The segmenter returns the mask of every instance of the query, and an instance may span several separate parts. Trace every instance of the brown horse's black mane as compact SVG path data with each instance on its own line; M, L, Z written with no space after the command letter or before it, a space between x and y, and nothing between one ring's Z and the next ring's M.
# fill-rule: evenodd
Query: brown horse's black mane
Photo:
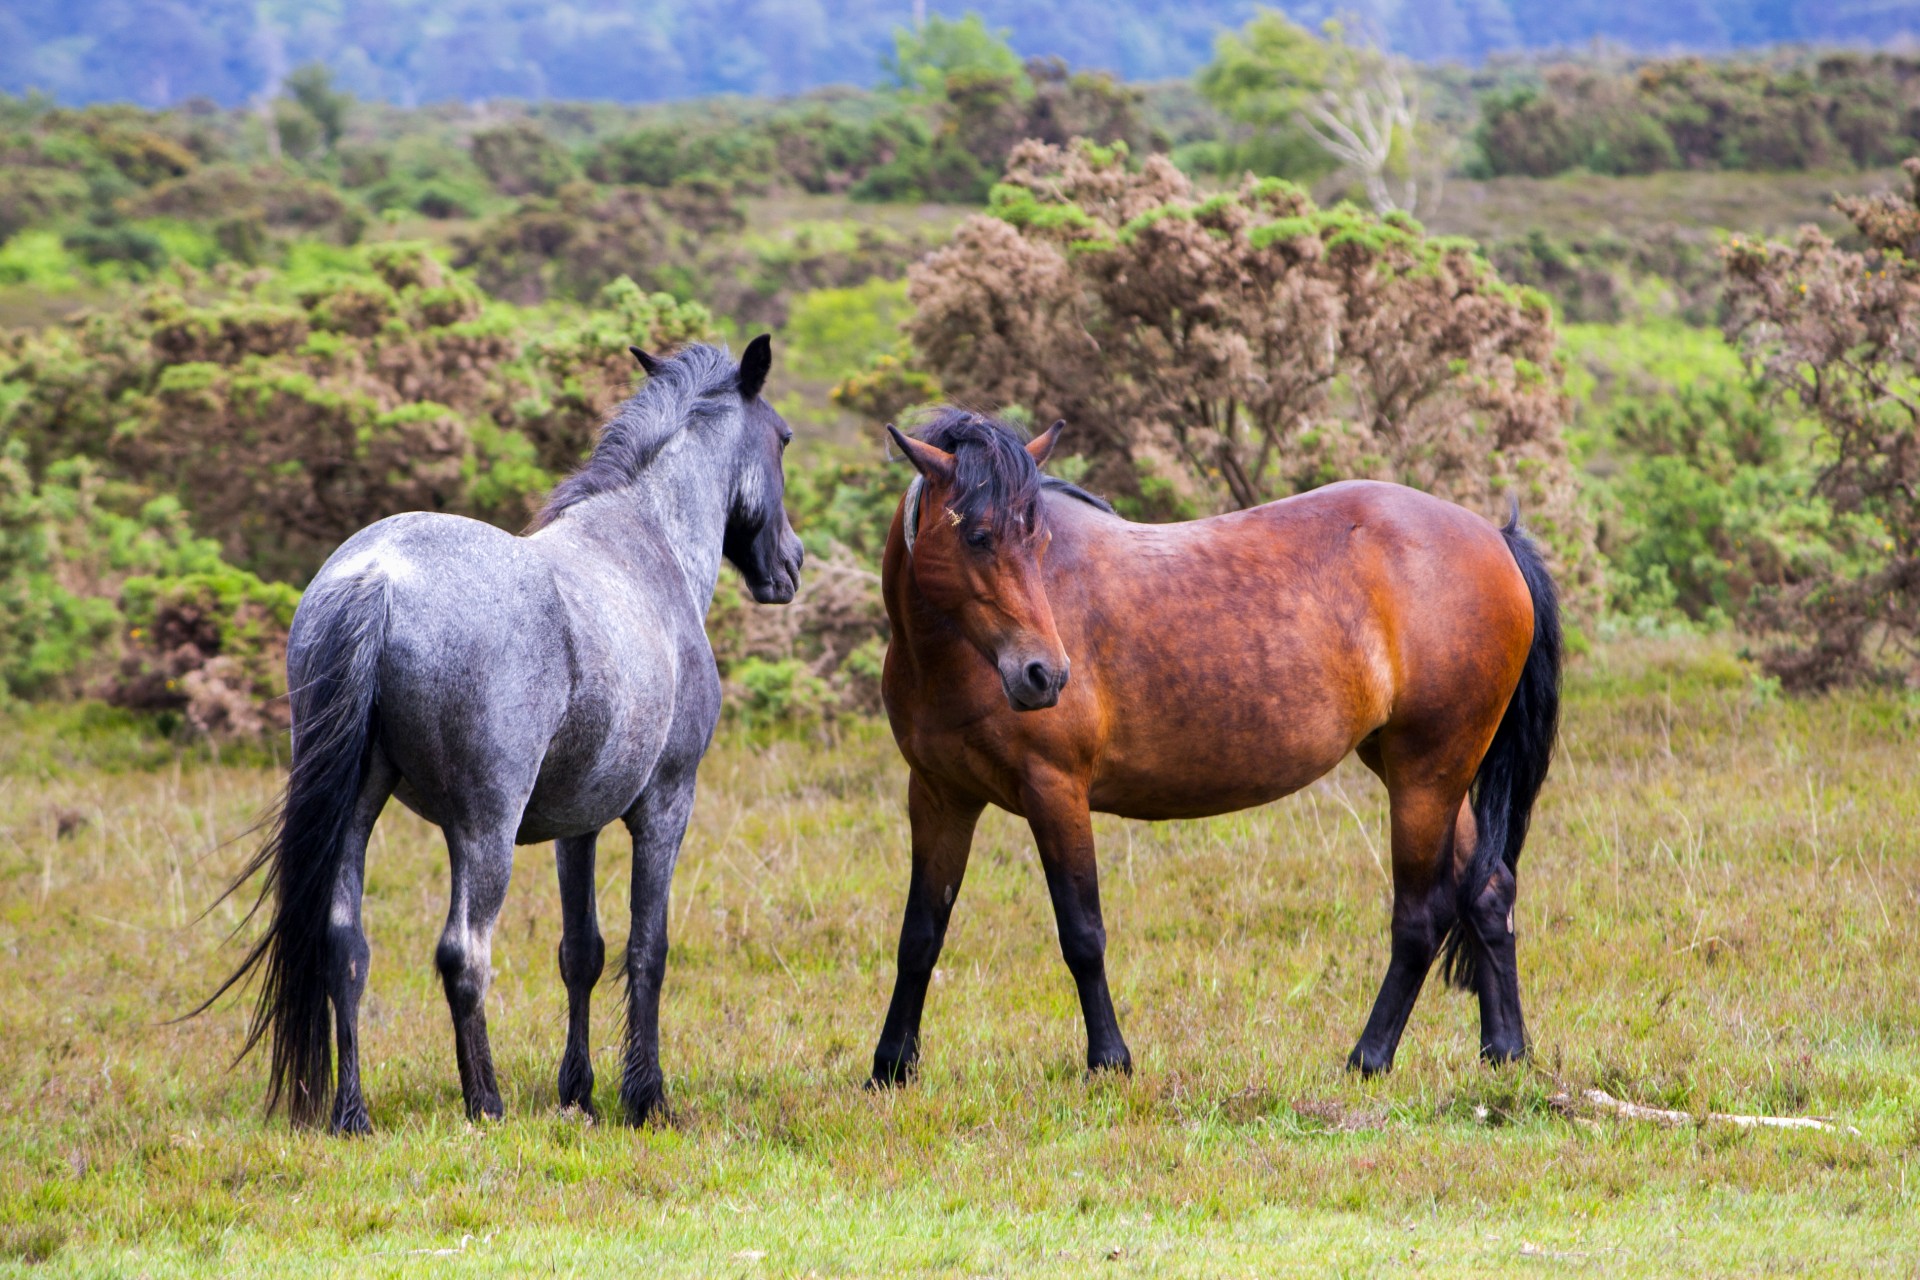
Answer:
M955 456L955 481L949 507L965 524L985 519L998 537L1017 536L1034 527L1035 509L1042 491L1060 492L1110 514L1114 511L1109 502L1064 480L1043 474L1025 449L1025 438L1010 424L964 409L945 407L915 433L917 439Z

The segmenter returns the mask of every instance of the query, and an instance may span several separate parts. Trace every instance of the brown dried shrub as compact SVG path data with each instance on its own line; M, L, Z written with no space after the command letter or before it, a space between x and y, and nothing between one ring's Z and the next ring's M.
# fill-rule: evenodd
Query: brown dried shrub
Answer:
M990 208L911 272L912 344L949 396L989 406L1021 405L1039 420L1066 417L1089 480L1145 515L1173 516L1249 506L1339 478L1370 477L1407 483L1501 518L1514 498L1554 551L1569 599L1582 610L1597 603L1599 566L1560 432L1567 415L1550 306L1539 294L1506 286L1467 241L1430 237L1406 215L1371 216L1345 205L1323 211L1292 183L1248 180L1237 190L1205 199L1161 156L1131 170L1122 151L1025 143L1015 150Z
M1817 689L1866 679L1920 685L1920 264L1912 255L1920 245L1920 159L1904 165L1910 185L1905 193L1837 201L1867 245L1860 251L1841 248L1816 227L1805 227L1791 244L1734 240L1727 249L1730 312L1725 331L1739 342L1779 412L1809 415L1819 426L1826 463L1813 488L1837 516L1829 532L1839 569L1833 575L1758 594L1743 621L1770 644L1763 663L1790 688Z

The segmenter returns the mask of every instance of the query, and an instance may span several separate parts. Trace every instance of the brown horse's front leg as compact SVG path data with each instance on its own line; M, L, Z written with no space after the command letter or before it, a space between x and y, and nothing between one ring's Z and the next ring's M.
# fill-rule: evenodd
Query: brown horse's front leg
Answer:
M1106 936L1100 905L1097 866L1086 792L1063 781L1030 786L1023 798L1053 901L1062 954L1077 986L1088 1035L1087 1061L1090 1072L1111 1069L1131 1073L1131 1055L1120 1033L1104 967Z
M970 845L983 804L973 799L941 796L916 772L909 781L908 807L912 833L912 871L899 944L896 984L874 1058L869 1087L885 1087L907 1082L918 1062L920 1027L927 988L937 961L968 860Z

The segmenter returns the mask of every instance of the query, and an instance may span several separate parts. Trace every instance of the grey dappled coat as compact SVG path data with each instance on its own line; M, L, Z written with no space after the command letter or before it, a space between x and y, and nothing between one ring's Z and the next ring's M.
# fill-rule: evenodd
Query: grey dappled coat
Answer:
M341 1047L331 1124L345 1133L370 1129L358 1073L357 1010L370 959L360 916L366 838L390 795L444 830L452 868L451 903L435 958L448 992L465 1103L472 1116L501 1114L483 1014L492 930L507 888L515 844L554 839L562 893L561 970L569 991L569 1036L560 1071L560 1102L593 1111L586 1005L605 959L593 892L594 839L606 823L625 820L634 840L626 1069L620 1094L631 1119L642 1119L661 1104L656 1014L666 952L667 889L692 803L695 774L720 715L720 682L703 623L725 554L761 602L786 602L796 589L803 552L785 516L782 452L791 432L759 394L770 365L770 342L760 337L735 366L724 349L697 344L664 361L636 353L651 376L606 426L589 463L557 488L531 533L521 537L461 516L414 512L379 521L343 543L310 584L293 622L287 659L294 714L294 762L280 825L250 870L267 869L276 907L266 933L233 980L262 968L262 994L248 1046L272 1033L271 1102L285 1100L296 1123L318 1120L331 1085L330 1029Z

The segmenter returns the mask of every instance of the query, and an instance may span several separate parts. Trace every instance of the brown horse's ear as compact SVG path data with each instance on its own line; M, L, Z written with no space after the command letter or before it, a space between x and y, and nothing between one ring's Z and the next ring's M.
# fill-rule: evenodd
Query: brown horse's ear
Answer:
M1027 443L1025 448L1037 466L1045 464L1056 445L1060 434L1065 425L1065 419L1060 419L1045 431Z
M636 346L630 346L629 350L645 373L650 377L655 375L661 366L661 362Z
M907 459L923 477L944 482L951 480L954 472L954 459L952 455L936 447L910 437L900 431L892 424L888 424L886 430Z

